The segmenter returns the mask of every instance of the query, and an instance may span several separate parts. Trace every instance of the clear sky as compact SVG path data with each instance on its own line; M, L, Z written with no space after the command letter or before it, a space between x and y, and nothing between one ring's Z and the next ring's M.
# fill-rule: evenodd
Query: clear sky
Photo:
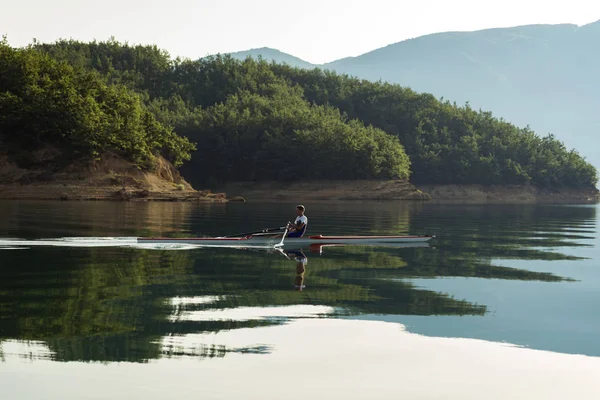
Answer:
M356 56L389 44L426 34L447 31L466 31L490 28L542 23L570 23L581 25L600 19L600 1L594 0L370 0L150 0L0 0L0 34L6 34L12 46L25 46L35 38L42 42L52 42L60 38L71 38L84 41L98 40L103 41L113 36L119 41L134 44L154 44L166 50L173 56L196 58L211 54L230 52L265 46L275 48L314 63L322 63L349 56Z

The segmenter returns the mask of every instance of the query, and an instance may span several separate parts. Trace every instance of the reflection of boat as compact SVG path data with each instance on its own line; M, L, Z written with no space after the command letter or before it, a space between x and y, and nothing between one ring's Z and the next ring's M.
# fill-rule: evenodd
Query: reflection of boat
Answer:
M253 234L248 236L234 237L181 238L138 238L136 243L151 244L189 244L205 246L243 247L264 246L270 247L280 245L287 247L301 245L301 246L312 245L334 245L338 244L345 245L351 244L355 245L406 244L422 244L427 242L435 236L427 235L381 236L331 236L315 235L297 238L297 237L282 238L282 234Z
M381 243L364 243L366 244L359 243L354 245L359 246L363 245L389 248L431 248L427 242L403 242L397 243L383 242ZM343 247L348 244L324 244L320 243L318 244L310 244L308 247L309 252L314 253L322 253L324 247ZM290 245L285 248L302 248L307 247L300 245L296 246Z

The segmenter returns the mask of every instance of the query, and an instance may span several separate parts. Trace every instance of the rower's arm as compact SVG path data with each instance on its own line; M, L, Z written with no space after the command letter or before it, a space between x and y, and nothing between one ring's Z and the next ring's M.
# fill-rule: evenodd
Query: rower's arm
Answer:
M305 224L301 222L300 222L297 224L290 222L288 224L288 228L292 230L297 231L303 228Z
M294 225L294 229L297 231L302 229L305 225L304 223L300 221L298 224L292 224Z

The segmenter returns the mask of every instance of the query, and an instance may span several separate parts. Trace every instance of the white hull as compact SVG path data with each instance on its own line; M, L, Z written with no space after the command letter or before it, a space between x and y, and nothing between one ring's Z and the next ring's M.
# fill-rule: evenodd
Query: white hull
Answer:
M253 236L231 238L227 237L203 238L138 238L137 242L141 244L189 244L202 246L245 247L272 247L280 244L282 240L281 235L277 236L269 235L251 235ZM344 244L364 245L402 243L425 243L434 237L432 236L327 236L318 235L299 238L285 238L283 241L283 246L313 245Z

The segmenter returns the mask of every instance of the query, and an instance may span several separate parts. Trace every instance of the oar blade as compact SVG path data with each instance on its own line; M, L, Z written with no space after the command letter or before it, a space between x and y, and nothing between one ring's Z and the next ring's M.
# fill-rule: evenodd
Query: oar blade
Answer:
M283 246L285 237L286 237L288 230L287 226L286 228L283 235L281 240L280 243L279 243L274 246L275 248Z

